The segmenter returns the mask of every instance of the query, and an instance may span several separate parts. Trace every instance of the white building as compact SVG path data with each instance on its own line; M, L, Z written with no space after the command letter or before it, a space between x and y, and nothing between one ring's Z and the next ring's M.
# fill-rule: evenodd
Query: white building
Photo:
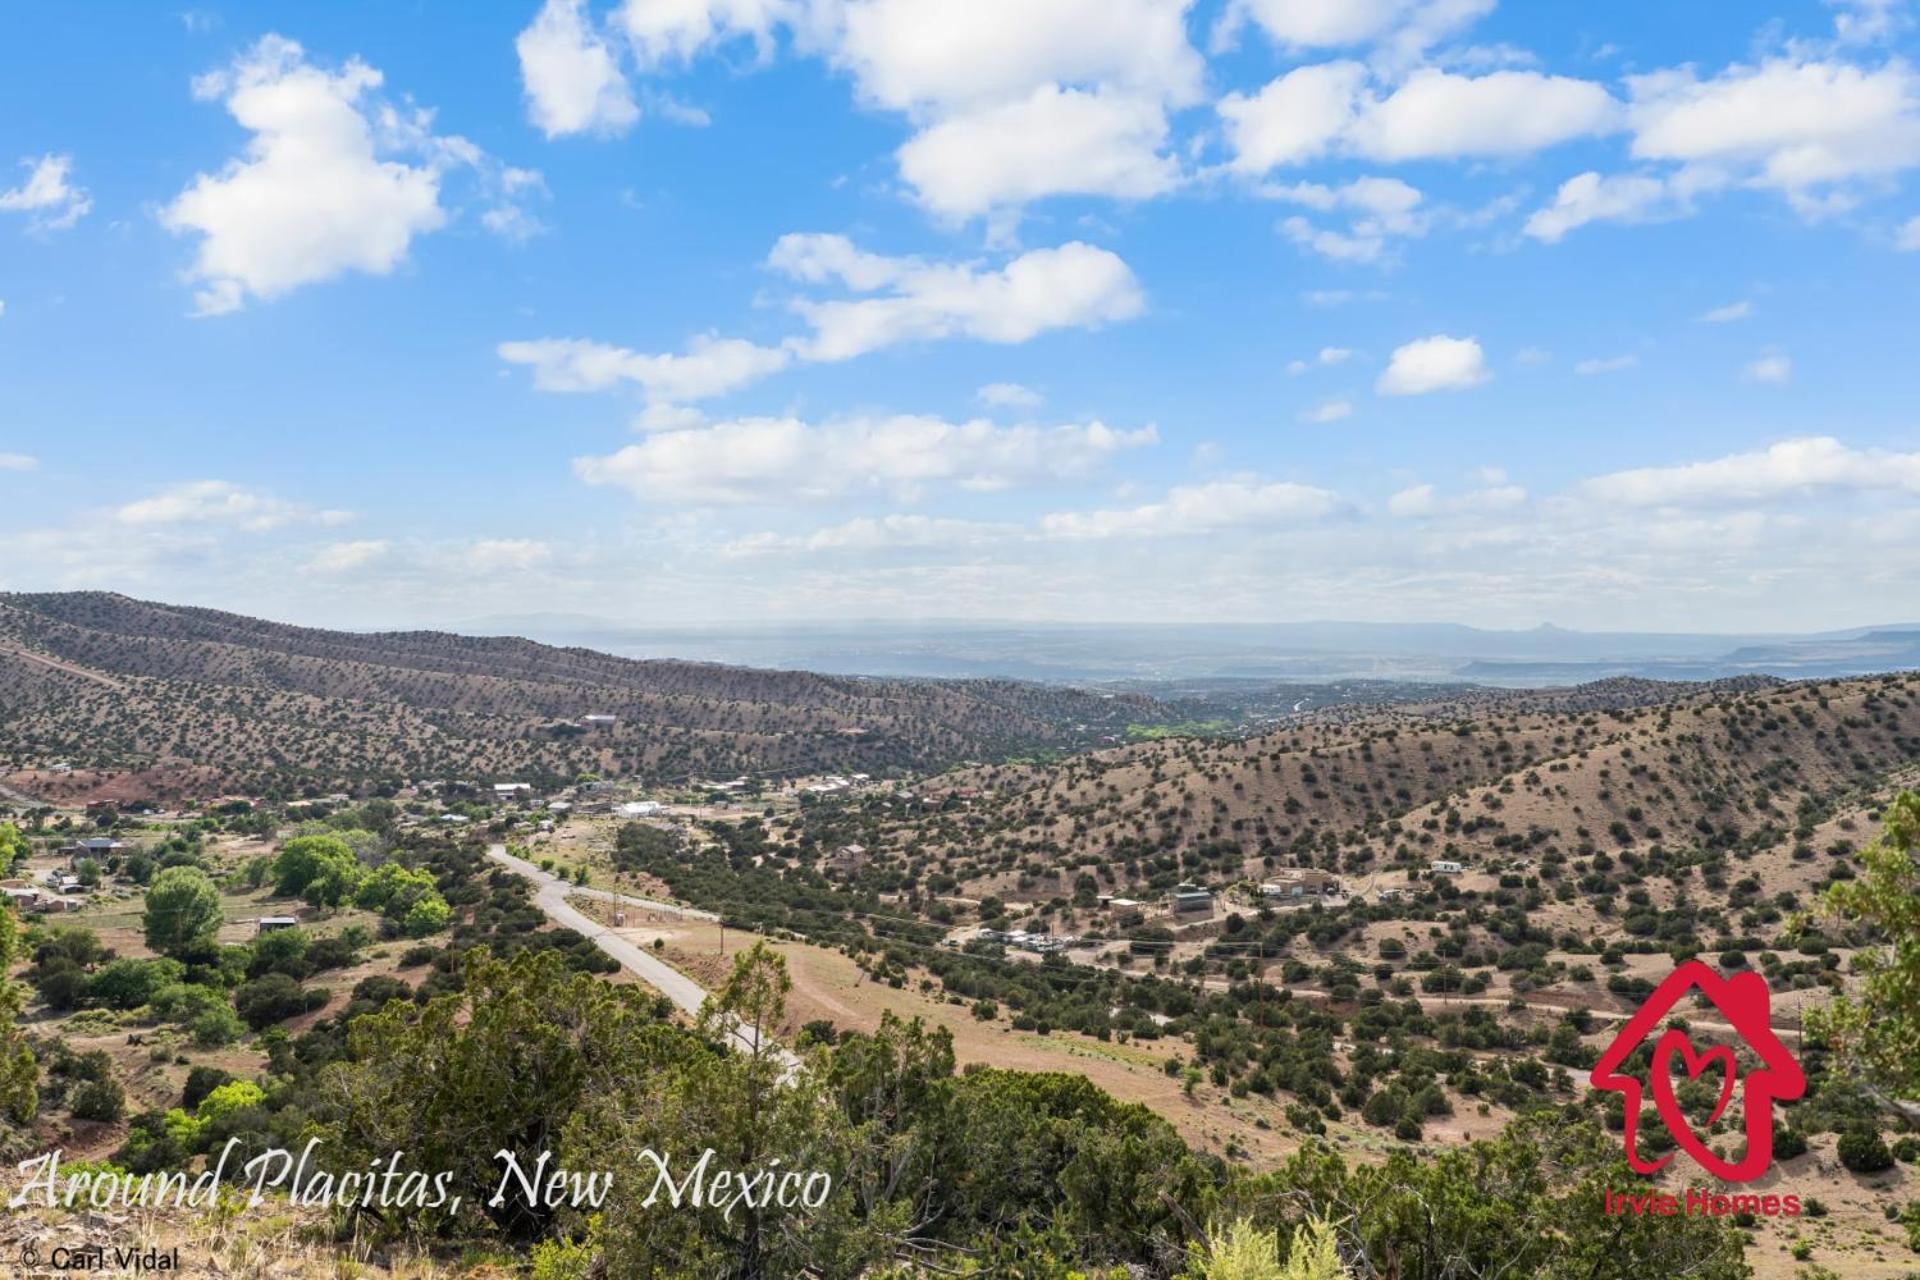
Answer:
M1464 869L1463 864L1457 861L1445 860L1435 860L1430 863L1430 872L1437 875L1461 875Z

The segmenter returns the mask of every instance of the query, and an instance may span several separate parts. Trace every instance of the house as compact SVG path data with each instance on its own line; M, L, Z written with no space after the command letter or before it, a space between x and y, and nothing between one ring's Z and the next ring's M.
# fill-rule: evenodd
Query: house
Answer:
M1276 881L1265 883L1260 886L1261 895L1266 898L1302 898L1311 894L1337 893L1340 886L1338 878L1323 870L1312 868L1305 868L1283 872Z
M568 813L573 807L570 802L563 800L552 800L546 805L546 809L550 812L557 813Z
M631 818L659 815L666 808L662 802L654 801L638 801L625 803L618 806L617 811L620 816Z
M32 909L38 905L40 898L38 890L28 887L8 887L3 891L6 897L16 909L23 912Z
M1172 897L1173 910L1179 914L1202 913L1212 914L1214 906L1214 895L1210 890L1196 886L1183 884L1176 888Z
M100 861L119 851L124 847L122 842L110 838L96 837L79 840L65 850L70 856L71 863L76 866L83 859L91 858Z
M1430 872L1435 875L1461 875L1464 870L1463 864L1457 861L1447 860L1433 860L1430 864Z
M1704 963L1696 959L1680 965L1651 994L1598 1060L1590 1074L1591 1087L1623 1094L1626 1157L1635 1171L1652 1174L1668 1163L1670 1155L1646 1162L1637 1152L1636 1137L1643 1101L1643 1081L1621 1070L1649 1036L1666 1020L1683 998L1696 992L1710 1003L1761 1065L1740 1078L1734 1048L1724 1045L1697 1052L1686 1030L1672 1025L1653 1042L1648 1082L1667 1082L1676 1055L1688 1075L1697 1077L1708 1060L1723 1060L1724 1082L1720 1105L1724 1108L1738 1086L1743 1114L1741 1128L1746 1137L1744 1154L1737 1162L1724 1159L1703 1144L1668 1090L1650 1087L1657 1113L1677 1145L1710 1174L1729 1182L1749 1182L1765 1173L1772 1160L1773 1101L1801 1098L1807 1082L1799 1065L1771 1029L1769 990L1763 977L1748 970L1726 980Z
M298 917L288 916L271 916L260 918L256 923L257 933L264 934L281 930L297 927L299 923Z
M610 727L618 723L618 716L611 714L589 714L582 717L581 723L588 728L603 728Z
M841 847L827 859L827 864L835 870L846 871L857 870L868 863L868 852L863 845L853 843Z
M492 788L494 799L498 802L520 801L531 797L532 789L531 784L523 783L495 783Z

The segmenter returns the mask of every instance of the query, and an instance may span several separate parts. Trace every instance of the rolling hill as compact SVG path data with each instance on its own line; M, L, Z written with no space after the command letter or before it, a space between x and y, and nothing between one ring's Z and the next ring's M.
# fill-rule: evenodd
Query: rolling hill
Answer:
M1082 745L1136 722L1164 719L1167 711L1149 697L1095 693L1002 680L937 681L871 680L668 660L636 660L511 638L475 638L435 632L358 634L289 626L211 610L143 602L108 593L0 594L0 755L16 769L62 762L81 770L112 770L154 790L266 789L292 781L327 788L386 778L624 775L667 781L755 772L923 769L1030 748ZM588 728L589 715L618 719Z

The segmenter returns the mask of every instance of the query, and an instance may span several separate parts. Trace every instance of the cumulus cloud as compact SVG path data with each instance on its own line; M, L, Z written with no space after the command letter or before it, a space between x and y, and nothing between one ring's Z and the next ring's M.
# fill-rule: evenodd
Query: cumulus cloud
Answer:
M0 452L0 471L29 471L38 468L38 460L33 456L21 453L9 452Z
M1169 131L1164 107L1155 100L1114 90L1087 91L1048 84L1036 88L1027 97L951 116L924 129L900 148L897 157L901 174L925 208L948 219L961 220L1022 206L1045 197L1072 194L1138 200L1164 194L1182 181L1178 162L1163 152Z
M684 354L647 354L585 339L541 339L503 342L497 346L498 357L511 364L531 366L537 389L556 392L598 392L626 383L638 384L652 399L672 403L718 396L785 368L792 358L785 348L761 346L746 340L700 335L691 340Z
M1637 366L1639 362L1638 355L1624 354L1619 356L1583 359L1574 365L1574 373L1584 376L1601 375L1629 370Z
M201 174L159 213L162 223L173 233L200 237L188 277L196 283L195 310L208 315L235 311L250 298L266 299L349 272L386 276L403 263L415 238L446 226L449 215L441 203L442 178L455 168L474 172L488 189L497 228L517 237L531 229L527 214L512 215L515 198L539 189L538 175L501 165L464 138L432 134L429 113L380 103L372 97L383 81L380 71L355 58L333 73L310 63L299 43L271 34L240 55L231 67L195 79L195 97L219 101L252 136L243 152L216 174Z
M1474 337L1457 338L1446 335L1437 335L1407 343L1393 351L1387 368L1380 376L1376 389L1383 395L1402 396L1468 389L1482 384L1491 377L1482 348Z
M1571 140L1610 132L1620 120L1620 106L1599 84L1529 71L1499 71L1476 77L1426 67L1412 75L1389 96L1367 107L1352 127L1352 146L1362 155L1385 161L1527 154Z
M878 106L921 115L1020 99L1045 84L1101 85L1161 101L1183 103L1195 100L1201 88L1205 66L1186 38L1185 16L1191 0L848 0L831 59L854 75L861 97Z
M1568 232L1593 222L1650 223L1685 217L1694 213L1699 199L1727 188L1731 180L1726 171L1714 166L1686 166L1668 173L1604 175L1590 170L1562 183L1552 204L1533 213L1522 228L1527 235L1547 243L1555 243Z
M65 155L46 154L38 158L27 157L19 163L29 171L26 178L17 186L0 191L0 212L27 214L29 228L42 231L69 229L92 209L92 201L87 192L71 181L72 158Z
M1598 477L1585 484L1587 494L1602 501L1638 507L1679 507L1767 501L1837 491L1885 491L1920 495L1920 454L1852 449L1833 437L1812 437L1782 441L1763 450L1678 466L1635 469Z
M1155 442L1155 428L1114 429L1098 422L1052 426L1001 426L980 418L958 424L931 417L904 415L813 424L791 417L746 418L654 434L611 455L576 458L575 473L588 484L618 486L653 502L684 504L816 501L873 491L911 498L932 484L984 491L1085 476L1118 454Z
M1144 308L1144 297L1130 268L1115 253L1079 242L1028 251L995 270L972 264L929 263L913 258L890 258L860 252L842 235L784 235L769 256L770 267L803 282L838 283L851 292L870 296L834 300L796 299L791 306L812 325L813 335L795 346L804 359L839 361L905 341L962 336L995 343L1020 343L1050 329L1097 326L1138 316Z
M310 522L330 525L344 523L350 516L342 511L314 509L224 481L206 480L179 484L117 508L112 515L122 524L137 526L159 526L189 524L224 524L251 532L264 532L297 522Z
M1069 193L1141 199L1168 190L1180 180L1179 164L1160 150L1167 134L1166 109L1198 100L1205 65L1186 37L1187 0L625 0L610 21L640 70L648 74L744 42L763 60L772 56L783 32L794 50L819 56L850 77L861 103L905 116L916 132L897 154L902 177L918 202L943 218L962 220L987 213L1004 225L1029 201ZM630 87L605 39L590 28L576 0L551 0L522 38L522 62L537 119L550 134L593 128L618 132L634 119ZM536 75L526 44L546 60Z
M1420 207L1424 198L1418 189L1396 178L1362 177L1336 188L1314 183L1266 186L1262 194L1324 211L1345 210L1350 216L1345 229L1320 228L1301 215L1287 218L1280 223L1282 233L1304 248L1339 261L1372 262L1380 259L1392 238L1420 236L1426 232L1430 219Z
M1792 360L1785 354L1775 352L1765 354L1745 366L1743 374L1748 380L1766 384L1780 385L1790 381L1792 373Z
M1230 0L1215 31L1216 44L1228 43L1239 28L1251 22L1282 48L1293 50L1378 45L1377 56L1390 66L1403 63L1493 11L1496 0Z
M1826 212L1849 203L1851 186L1860 180L1894 174L1920 165L1920 75L1898 59L1870 69L1839 60L1776 58L1757 65L1735 65L1704 81L1690 67L1629 78L1634 155L1640 159L1725 168L1751 185L1780 190L1804 213Z
M1913 252L1920 252L1920 216L1916 216L1901 227L1896 237L1896 247L1902 251Z
M584 0L547 0L534 20L515 40L531 120L549 138L578 133L617 134L628 129L641 117L628 82L611 47L592 26L584 10Z
M1622 123L1621 105L1600 85L1572 78L1511 69L1474 77L1431 67L1421 69L1378 98L1369 91L1367 69L1355 62L1336 62L1298 68L1271 82L1256 95L1229 94L1217 104L1233 154L1231 169L1254 176L1328 155L1348 155L1386 162L1527 154L1578 138L1611 132Z
M1240 173L1259 175L1281 167L1300 164L1321 156L1349 130L1358 113L1367 71L1357 62L1334 62L1297 68L1271 81L1254 96L1230 92L1217 105L1233 155L1229 165Z
M1339 496L1322 488L1288 482L1261 483L1250 480L1228 480L1203 485L1175 487L1160 501L1129 508L1047 514L1040 520L1040 532L1045 538L1074 541L1119 538L1151 538L1196 535L1233 529L1304 524L1324 520L1345 510Z
M717 46L740 40L750 40L763 56L770 51L776 31L781 24L799 16L797 7L788 0L624 0L613 19L629 40L637 61L644 70L654 70L673 62L684 62Z
M772 346L709 334L694 338L683 354L650 354L581 338L549 338L503 342L496 349L503 361L533 367L536 387L551 391L600 391L631 382L657 402L691 401L721 395L801 361L836 363L903 342L961 337L1001 344L1021 343L1055 328L1091 328L1139 315L1146 301L1129 266L1112 252L1079 242L1021 253L998 267L882 255L861 250L844 236L812 233L783 235L767 257L768 268L798 283L851 295L842 297L799 296L787 304L811 330Z

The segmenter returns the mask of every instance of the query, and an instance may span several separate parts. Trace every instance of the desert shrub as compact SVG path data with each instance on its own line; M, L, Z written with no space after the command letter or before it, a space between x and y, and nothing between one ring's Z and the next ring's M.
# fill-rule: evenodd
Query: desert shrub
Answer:
M1837 1155L1842 1165L1851 1172L1863 1174L1882 1172L1892 1167L1894 1160L1892 1153L1877 1131L1856 1129L1847 1131L1840 1136L1837 1146Z

